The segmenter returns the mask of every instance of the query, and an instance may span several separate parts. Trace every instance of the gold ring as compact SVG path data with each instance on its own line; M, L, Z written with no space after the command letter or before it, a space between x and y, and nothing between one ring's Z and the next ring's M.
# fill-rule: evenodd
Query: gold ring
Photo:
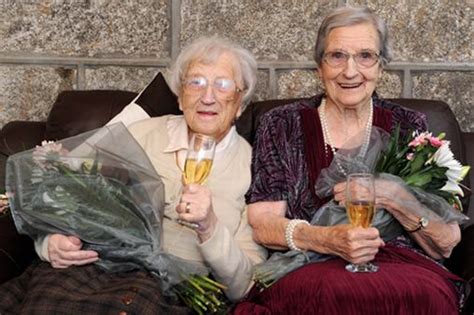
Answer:
M185 208L185 213L190 213L191 207L190 203L188 202L187 201Z

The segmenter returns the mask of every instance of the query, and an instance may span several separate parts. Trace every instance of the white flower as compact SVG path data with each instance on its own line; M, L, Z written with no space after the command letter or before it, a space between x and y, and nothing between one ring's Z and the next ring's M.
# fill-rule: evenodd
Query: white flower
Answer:
M464 196L463 192L458 183L463 180L470 168L470 166L462 166L460 162L455 159L453 154L449 147L449 142L444 142L441 146L433 155L433 160L438 166L443 167L447 167L448 169L446 172L447 179L447 183L441 189L441 190L460 195L460 196Z

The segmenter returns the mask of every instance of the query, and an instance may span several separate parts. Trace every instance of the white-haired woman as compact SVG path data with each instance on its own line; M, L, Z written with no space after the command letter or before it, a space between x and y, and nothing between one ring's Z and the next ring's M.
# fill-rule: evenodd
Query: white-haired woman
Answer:
M237 300L245 294L251 285L253 266L265 259L266 251L253 241L251 228L248 223L244 195L250 184L250 171L251 149L248 143L237 134L234 124L251 98L255 87L257 64L251 53L235 43L216 37L205 37L197 40L183 50L175 62L170 79L171 87L178 97L180 107L183 112L182 116L165 116L142 120L131 125L129 130L147 154L165 186L165 203L162 241L163 250L185 260L208 267L215 278L228 288L224 291L231 300ZM77 237L58 234L45 236L37 248L39 256L45 261L29 268L20 278L0 287L0 310L7 312L25 312L32 311L36 314L67 313L83 311L88 314L118 314L122 311L133 314L184 313L189 312L184 307L170 303L160 296L158 279L143 271L113 274L102 271L92 263L100 259L96 251L82 250L82 241ZM213 167L205 185L191 184L183 186L182 177L188 142L192 133L198 133L214 137L217 143ZM177 218L196 225L195 230L177 223ZM16 292L12 296L7 291Z
M292 250L289 257L313 257L313 262L287 274L270 287L260 292L254 291L250 299L236 307L237 314L365 314L457 314L462 298L463 281L435 261L448 257L460 238L460 230L457 222L444 222L435 218L430 209L418 210L422 208L413 196L400 186L376 180L376 207L385 209L386 226L363 228L344 224L310 225L309 221L320 213L322 206L332 198L337 202L345 202L345 181L332 186L333 196L324 200L316 194L314 186L323 171L329 167L339 148L368 148L373 125L390 133L399 123L403 132L427 129L425 115L378 98L374 93L382 74L383 66L392 59L387 28L381 18L366 8L343 7L333 10L323 21L318 33L314 57L318 67L317 72L325 88L325 93L309 99L275 109L262 117L253 150L252 173L252 185L246 197L249 204L249 221L254 229L254 239L267 247L283 251ZM351 273L344 268L348 263L363 264L375 260L380 269L373 273ZM347 175L341 165L333 163L340 174ZM285 268L296 260L287 259L280 269ZM354 135L362 135L359 141L350 141ZM400 201L405 199L411 202L410 208Z

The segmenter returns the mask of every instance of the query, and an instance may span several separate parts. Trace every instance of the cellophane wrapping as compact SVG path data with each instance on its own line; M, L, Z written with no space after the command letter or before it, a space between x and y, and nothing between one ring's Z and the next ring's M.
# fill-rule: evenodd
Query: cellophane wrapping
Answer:
M208 272L161 250L161 238L164 206L164 186L146 154L123 124L119 123L52 143L46 143L31 150L21 152L10 157L7 162L6 186L13 218L19 233L29 235L34 239L56 233L77 236L84 242L83 248L98 251L100 259L96 264L107 271L114 272L127 271L135 269L146 269L159 277L165 292L173 285L183 280L183 276L192 273L204 274Z

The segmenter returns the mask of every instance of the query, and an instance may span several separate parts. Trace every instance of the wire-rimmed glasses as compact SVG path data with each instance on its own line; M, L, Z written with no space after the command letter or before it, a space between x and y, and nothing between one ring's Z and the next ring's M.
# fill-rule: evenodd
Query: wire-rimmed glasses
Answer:
M206 90L209 84L212 86L215 97L221 99L231 99L235 97L235 93L239 93L243 91L243 89L239 88L234 80L226 78L220 77L215 78L213 82L209 82L208 78L201 76L193 76L183 80L183 89L185 93L192 95L202 95Z
M359 67L364 68L369 68L375 65L380 60L380 56L377 52L369 50L364 50L359 52L355 54L351 54L347 52L339 50L332 51L326 52L323 56L323 60L330 66L336 68L346 65L349 59L352 58Z

